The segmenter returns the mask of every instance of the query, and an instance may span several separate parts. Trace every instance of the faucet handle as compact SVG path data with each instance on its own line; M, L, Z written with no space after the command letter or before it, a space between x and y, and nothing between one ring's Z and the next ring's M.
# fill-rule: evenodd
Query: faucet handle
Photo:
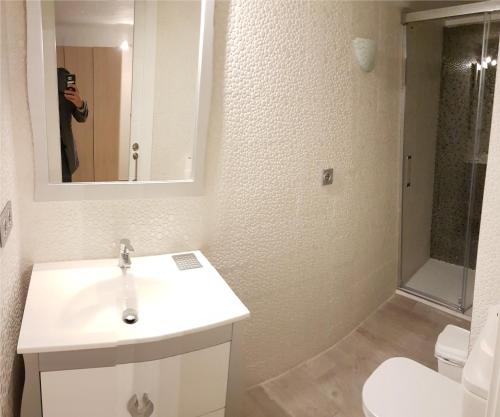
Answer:
M121 239L120 242L120 251L123 252L133 252L134 250L134 249L129 239Z

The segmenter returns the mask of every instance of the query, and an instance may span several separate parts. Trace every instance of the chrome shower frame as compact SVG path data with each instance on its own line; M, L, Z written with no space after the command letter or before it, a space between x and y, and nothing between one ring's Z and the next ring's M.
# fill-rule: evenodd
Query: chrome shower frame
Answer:
M485 54L484 42L489 32L489 25L492 15L500 17L500 0L493 0L470 4L413 12L403 13L401 25L402 29L402 80L400 114L400 128L399 177L401 181L398 194L400 211L399 216L398 273L398 286L399 290L445 307L463 314L468 308L472 307L472 301L466 305L467 273L468 268L464 264L464 270L461 297L456 305L446 300L418 290L405 287L402 278L402 257L403 221L404 163L404 125L406 90L407 33L407 23L455 18L463 16L465 23L476 17L481 18L485 25L483 36L483 47L482 54ZM468 208L469 213L466 236L466 252L465 256L467 265L468 263L470 248L470 218L472 193L475 186L474 182L476 169L474 164L470 188L469 204ZM476 113L475 140L475 152L477 148L479 125L481 109ZM484 87L484 77L481 73L481 85L480 98ZM477 107L482 107L479 99Z

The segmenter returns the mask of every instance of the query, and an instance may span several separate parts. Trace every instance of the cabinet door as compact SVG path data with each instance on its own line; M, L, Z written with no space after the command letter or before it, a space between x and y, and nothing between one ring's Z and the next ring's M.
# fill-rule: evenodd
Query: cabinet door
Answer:
M43 417L128 417L127 404L134 395L138 396L140 408L143 395L147 394L154 405L153 417L198 417L206 414L217 417L221 413L209 414L214 410L221 410L225 405L230 347L230 342L218 346L160 360L108 367L65 371L41 372Z
M94 168L95 181L118 181L118 166L120 139L120 113L121 91L122 59L122 53L118 48L104 47L93 48L94 71Z

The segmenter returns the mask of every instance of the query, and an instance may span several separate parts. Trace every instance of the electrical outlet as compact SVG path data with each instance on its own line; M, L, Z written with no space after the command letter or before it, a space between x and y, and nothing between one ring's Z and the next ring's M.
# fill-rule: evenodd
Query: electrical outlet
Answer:
M323 169L322 180L322 184L323 186L327 185L331 185L333 182L333 168Z
M5 246L11 230L13 226L12 206L11 201L8 201L2 211L0 215L0 248Z

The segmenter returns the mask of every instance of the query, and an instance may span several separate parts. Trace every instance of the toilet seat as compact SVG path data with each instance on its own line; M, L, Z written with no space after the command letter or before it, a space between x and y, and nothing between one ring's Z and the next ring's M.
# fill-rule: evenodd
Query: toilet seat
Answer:
M364 384L362 395L363 401L363 409L366 417L461 417L463 388L460 384L412 360L405 358L392 358L387 360L376 369Z

